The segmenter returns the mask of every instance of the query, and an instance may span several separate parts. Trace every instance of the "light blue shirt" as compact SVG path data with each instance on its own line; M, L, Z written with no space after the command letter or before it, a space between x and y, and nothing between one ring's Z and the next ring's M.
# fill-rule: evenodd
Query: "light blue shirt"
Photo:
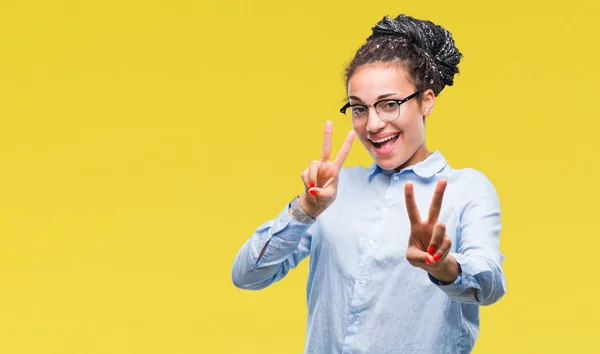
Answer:
M309 274L306 291L308 308L307 329L304 353L318 354L349 353L470 353L479 334L479 306L493 304L503 296L506 290L506 281L501 267L504 257L499 250L499 236L501 229L501 212L496 190L487 177L473 169L452 169L438 150L425 160L399 172L383 170L374 163L370 168L358 167L343 168L340 173L337 198L332 205L311 224L304 224L289 216L287 204L276 218L261 225L240 249L233 264L232 279L237 287L245 289L262 289L281 279L305 257L310 256ZM410 223L407 215L404 194L404 182L413 181L416 201L422 218L426 220L436 183L441 178L448 180L439 220L446 224L448 236L452 239L451 255L458 261L462 272L452 284L443 285L423 270L410 265L406 259ZM266 241L270 241L262 259L258 259Z

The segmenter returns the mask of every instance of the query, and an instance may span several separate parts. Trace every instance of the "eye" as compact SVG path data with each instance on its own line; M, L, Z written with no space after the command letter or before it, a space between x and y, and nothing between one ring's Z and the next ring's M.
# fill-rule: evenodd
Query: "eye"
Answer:
M362 106L354 106L350 109L352 109L352 115L356 117L357 116L361 116L365 115L367 111L366 107Z
M381 102L380 106L381 108L380 109L385 112L393 112L397 110L399 106L397 102L395 101L390 101L392 100L388 101Z

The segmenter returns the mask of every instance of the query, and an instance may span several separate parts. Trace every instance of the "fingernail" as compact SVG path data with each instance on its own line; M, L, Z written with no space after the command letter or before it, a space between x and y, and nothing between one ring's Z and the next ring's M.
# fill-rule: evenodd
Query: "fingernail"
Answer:
M435 252L435 248L433 247L429 247L428 252L429 254L433 255Z
M433 258L434 261L436 261L440 259L442 257L438 254L436 254Z
M313 189L310 189L309 192L311 195L315 195L317 194L317 190Z
M315 187L315 183L314 182L310 182L309 184L309 188L314 188Z
M431 258L426 258L426 260L425 260L428 265L432 265L434 263L429 259Z

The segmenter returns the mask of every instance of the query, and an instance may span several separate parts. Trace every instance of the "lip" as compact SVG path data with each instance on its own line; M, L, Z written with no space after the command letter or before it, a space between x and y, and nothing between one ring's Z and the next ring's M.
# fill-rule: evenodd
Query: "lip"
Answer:
M390 136L397 135L401 134L401 132L391 132L387 133L383 133L367 137L372 143L375 140L379 140Z
M392 135L398 135L398 136L391 146L381 149L383 148L378 148L374 145L372 141L370 141L373 150L377 155L382 156L390 154L394 151L398 142L402 135L401 131L400 133L385 134L381 134L381 138L380 136L373 140L378 140L385 137ZM370 137L369 140L371 139Z

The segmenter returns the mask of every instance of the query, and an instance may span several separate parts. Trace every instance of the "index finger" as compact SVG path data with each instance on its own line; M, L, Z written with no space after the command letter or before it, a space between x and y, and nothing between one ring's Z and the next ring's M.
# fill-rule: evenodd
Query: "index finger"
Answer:
M430 207L428 219L429 222L437 222L441 209L443 197L447 183L447 181L441 178L437 184L432 200Z
M322 147L322 151L321 160L324 162L329 160L332 147L332 123L331 121L327 121L325 125L323 140Z
M417 205L414 196L414 191L413 187L412 182L407 182L405 185L405 197L406 207L409 218L411 225L415 225L421 222L421 220Z
M338 152L334 161L334 165L338 168L338 171L342 167L344 162L349 154L355 137L355 133L354 130L350 130L342 146Z

